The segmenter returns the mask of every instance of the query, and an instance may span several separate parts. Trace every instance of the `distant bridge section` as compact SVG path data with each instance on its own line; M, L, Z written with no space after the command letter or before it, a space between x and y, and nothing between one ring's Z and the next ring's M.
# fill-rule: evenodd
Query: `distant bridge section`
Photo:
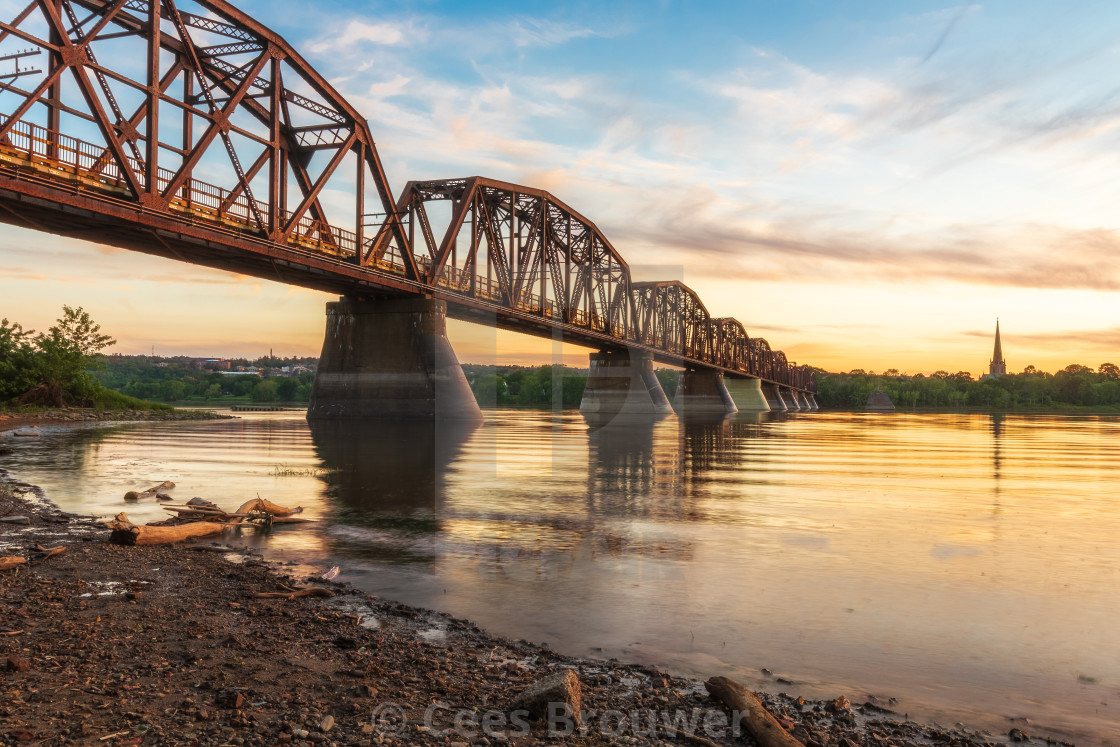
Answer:
M746 378L769 387L770 405L812 406L812 369L795 365L733 319L712 318L694 291L678 282L635 282L628 265L594 223L542 190L478 177L409 183L394 201L366 121L284 39L225 1L210 0L34 0L0 31L0 88L0 221L331 292L356 302L332 311L336 331L358 324L414 325L409 315L450 316L597 348L608 382L604 391L623 386L617 372L637 361L627 387L649 382L652 361L676 365L697 374ZM340 360L337 379L356 403L369 393L352 373L372 363ZM378 299L397 300L388 316L367 305ZM387 338L367 338L369 350L393 348ZM450 363L426 378L455 377ZM425 353L416 360L422 369L440 356ZM442 328L437 323L423 334L440 338ZM417 345L401 343L401 356Z

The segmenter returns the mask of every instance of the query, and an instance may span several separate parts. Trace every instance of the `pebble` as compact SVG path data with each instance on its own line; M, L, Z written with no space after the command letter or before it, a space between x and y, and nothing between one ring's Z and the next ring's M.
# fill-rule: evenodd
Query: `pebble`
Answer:
M20 672L24 672L30 670L30 664L26 661L17 656L12 655L7 658L6 666L9 671Z
M0 517L0 522L11 524L24 525L30 525L30 519L25 516L6 516L4 517Z
M319 724L319 730L324 733L329 732L334 725L335 721L334 717L330 715L325 715L322 719Z

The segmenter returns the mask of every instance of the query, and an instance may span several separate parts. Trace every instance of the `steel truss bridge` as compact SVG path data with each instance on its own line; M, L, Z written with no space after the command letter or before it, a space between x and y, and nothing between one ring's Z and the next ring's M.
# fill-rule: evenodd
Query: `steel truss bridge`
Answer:
M694 291L679 282L636 282L628 265L595 224L547 192L480 177L409 183L394 201L366 120L280 36L222 0L35 0L0 30L0 221L353 297L422 295L446 301L450 316L592 347L638 349L663 363L759 379L803 392L815 388L811 368L793 364L733 318L713 318Z

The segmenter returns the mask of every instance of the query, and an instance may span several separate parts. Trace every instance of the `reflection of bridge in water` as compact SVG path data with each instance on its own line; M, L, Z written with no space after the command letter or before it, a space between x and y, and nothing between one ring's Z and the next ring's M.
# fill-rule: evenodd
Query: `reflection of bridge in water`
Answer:
M651 368L655 361L685 368L675 403L690 411L733 411L737 404L748 409L814 409L812 371L792 363L733 319L712 317L694 292L679 282L636 282L628 265L593 223L546 192L482 178L413 182L394 200L365 120L283 39L228 3L216 0L37 0L0 29L0 58L13 66L0 83L0 221L340 294L345 298L329 307L323 357L310 415L315 418L414 415L477 418L478 411L445 335L446 315L595 348L583 410L600 413L654 413L670 409ZM724 384L724 375L750 383L733 397Z
M310 427L315 450L322 462L337 544L369 560L411 563L436 561L442 541L477 545L472 552L501 555L503 543L522 543L550 556L581 545L593 553L641 553L641 539L614 525L617 521L631 528L649 522L662 525L705 520L696 497L713 472L758 468L751 446L768 437L766 422L786 416L754 413L717 417L663 419L656 423L617 423L582 430L582 418L534 411L523 413L502 411L495 425L408 422L311 420ZM522 469L537 475L535 490L508 475ZM496 526L514 524L520 529L487 538ZM550 483L550 472L560 481Z

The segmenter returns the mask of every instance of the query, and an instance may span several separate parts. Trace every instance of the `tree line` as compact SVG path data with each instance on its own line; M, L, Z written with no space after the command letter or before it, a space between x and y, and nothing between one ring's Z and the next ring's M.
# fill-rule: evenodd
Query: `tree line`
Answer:
M230 375L200 368L194 359L181 357L127 356L114 355L106 358L96 376L104 386L132 397L168 403L179 402L197 402L208 403L225 398L251 402L274 402L303 403L309 400L314 378L314 373L304 372L290 376L281 374L281 367L314 364L314 358L294 358L282 359L269 356L254 360L242 359L229 361L231 367L258 368L259 372L240 375Z
M862 409L872 391L885 391L897 407L954 409L967 408L996 409L1078 407L1120 407L1120 367L1111 363L1101 363L1096 370L1080 364L1072 364L1053 374L1028 366L1020 373L974 380L969 372L904 375L893 369L877 374L859 369L844 373L817 372L817 400L822 407L842 409Z
M256 367L258 375L232 376L199 368L197 359L144 356L104 356L99 352L116 342L81 308L63 307L63 315L45 332L24 329L20 324L0 319L0 405L81 406L114 409L151 407L151 402L209 402L224 398L256 402L308 402L315 375L307 370L294 375L281 375L282 367L316 367L316 358L264 358L230 361L231 366ZM1104 362L1095 369L1074 363L1053 374L1029 366L1020 373L974 380L968 372L905 375L892 368L879 374L858 369L843 374L816 370L818 404L825 408L862 409L872 391L885 391L897 407L951 409L974 408L995 409L1077 407L1120 408L1120 366ZM467 364L462 367L472 391L482 406L579 407L588 371L559 365L497 367ZM669 400L673 400L680 371L662 368L655 371Z

